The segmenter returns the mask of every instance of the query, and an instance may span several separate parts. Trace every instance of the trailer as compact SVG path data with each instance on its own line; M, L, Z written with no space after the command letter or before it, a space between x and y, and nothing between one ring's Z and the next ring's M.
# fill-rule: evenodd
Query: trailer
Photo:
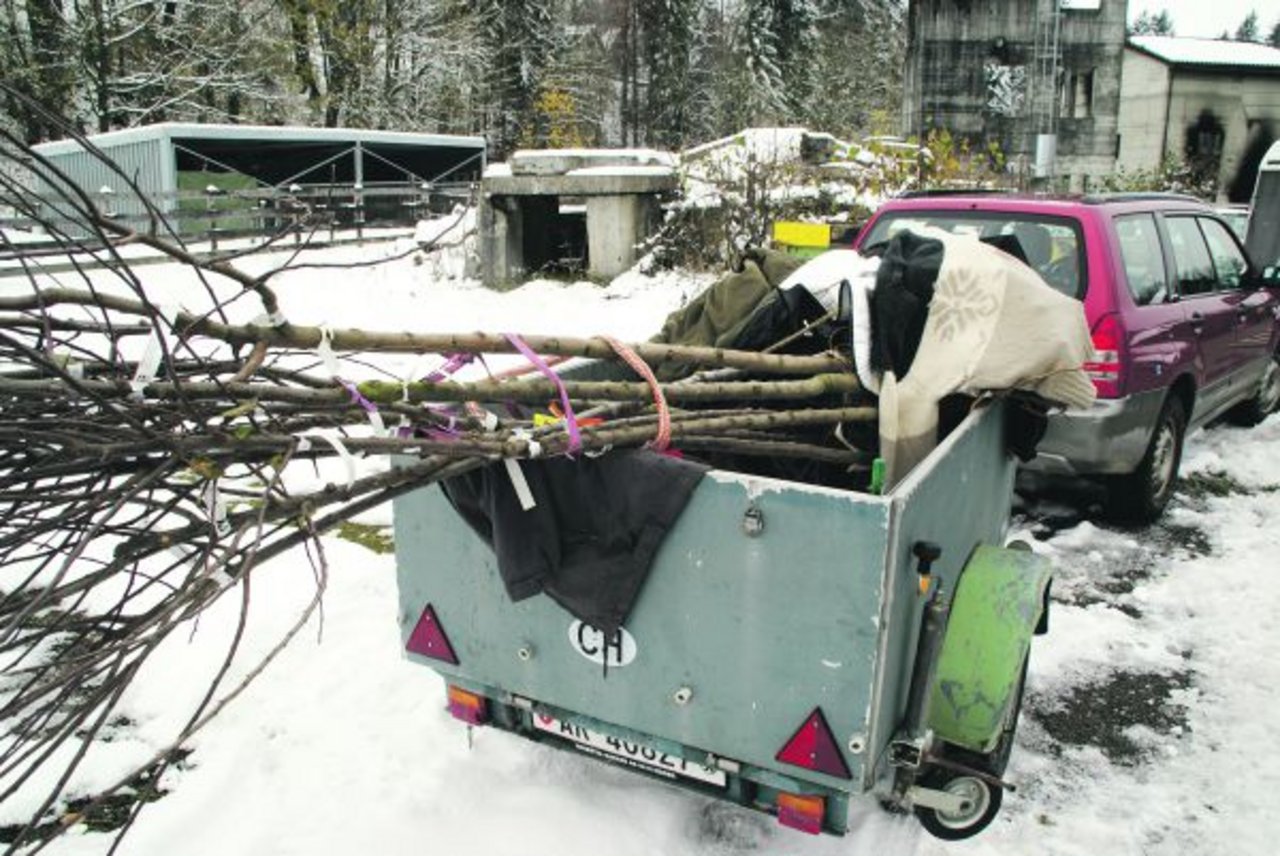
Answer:
M609 635L575 618L546 596L512 602L504 590L491 548L464 525L437 486L398 497L394 507L401 632L406 656L444 676L449 712L469 727L493 727L777 816L782 825L810 833L845 834L853 797L873 792L885 804L914 811L927 831L946 840L969 837L987 826L1000 808L1032 636L1046 629L1050 570L1045 560L1019 544L1004 545L1016 463L1006 447L1005 400L978 399L962 420L910 474L885 493L845 490L722 470L707 472L661 545L624 627Z

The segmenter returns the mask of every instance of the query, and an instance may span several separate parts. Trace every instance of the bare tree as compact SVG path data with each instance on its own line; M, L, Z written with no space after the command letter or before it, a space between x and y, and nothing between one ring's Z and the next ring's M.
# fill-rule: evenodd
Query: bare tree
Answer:
M293 324L272 283L282 271L308 267L296 254L286 265L251 276L230 259L193 252L153 207L147 227L134 229L112 220L85 192L10 131L0 131L0 160L27 163L39 182L18 182L0 169L0 204L40 223L76 265L75 273L50 282L20 245L0 244L26 271L25 289L9 287L0 299L0 718L0 800L53 782L14 848L35 849L62 829L73 773L100 749L126 689L148 669L159 647L224 597L238 603L239 623L216 674L172 740L110 786L80 797L73 820L141 780L156 781L202 728L252 681L320 608L327 573L322 534L341 522L418 487L507 458L676 442L689 448L768 457L794 455L850 468L866 464L866 457L842 444L818 445L791 436L796 429L874 420L841 353L800 356L583 338L329 330ZM597 382L502 379L442 386L430 377L408 383L376 367L379 353L435 354L463 363L469 355L520 350L626 361L648 378ZM314 568L315 595L261 663L238 664L241 637L256 611L253 580L270 558L303 550ZM125 244L146 247L199 276L204 305L166 309L162 286L147 279L156 267L134 268L120 251ZM356 453L396 454L397 466L323 483L288 478L301 465ZM517 414L496 419L476 401L545 401L559 394L567 421L546 427ZM658 383L649 367L684 364L722 370L684 383ZM608 413L608 422L594 428L571 421L573 410ZM129 178L81 137L80 144L144 200ZM778 402L772 409L741 401Z

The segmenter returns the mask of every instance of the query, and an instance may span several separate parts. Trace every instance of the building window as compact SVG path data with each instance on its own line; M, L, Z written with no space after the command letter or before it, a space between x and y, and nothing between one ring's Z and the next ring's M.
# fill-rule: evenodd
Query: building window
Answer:
M1067 71L1062 79L1061 102L1059 114L1062 118L1083 119L1092 118L1093 114L1094 69L1083 71Z

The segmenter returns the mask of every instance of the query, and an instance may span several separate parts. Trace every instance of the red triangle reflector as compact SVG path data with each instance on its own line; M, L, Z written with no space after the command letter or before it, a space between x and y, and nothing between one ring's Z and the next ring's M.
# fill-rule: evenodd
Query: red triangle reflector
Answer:
M843 779L852 779L851 774L834 738L820 707L816 707L776 756L776 760Z
M406 644L407 651L442 661L449 664L458 665L459 661L437 617L432 605L428 604L423 611Z

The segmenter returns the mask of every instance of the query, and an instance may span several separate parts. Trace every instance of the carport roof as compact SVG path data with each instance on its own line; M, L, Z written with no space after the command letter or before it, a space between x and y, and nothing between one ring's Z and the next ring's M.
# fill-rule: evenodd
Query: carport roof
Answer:
M345 128L319 128L295 126L270 126L175 123L170 122L150 125L93 135L86 139L103 150L118 145L160 138L189 140L324 143L335 143L404 146L471 148L483 150L486 144L483 137ZM38 145L33 148L41 154L53 155L82 150L77 140L62 140Z

